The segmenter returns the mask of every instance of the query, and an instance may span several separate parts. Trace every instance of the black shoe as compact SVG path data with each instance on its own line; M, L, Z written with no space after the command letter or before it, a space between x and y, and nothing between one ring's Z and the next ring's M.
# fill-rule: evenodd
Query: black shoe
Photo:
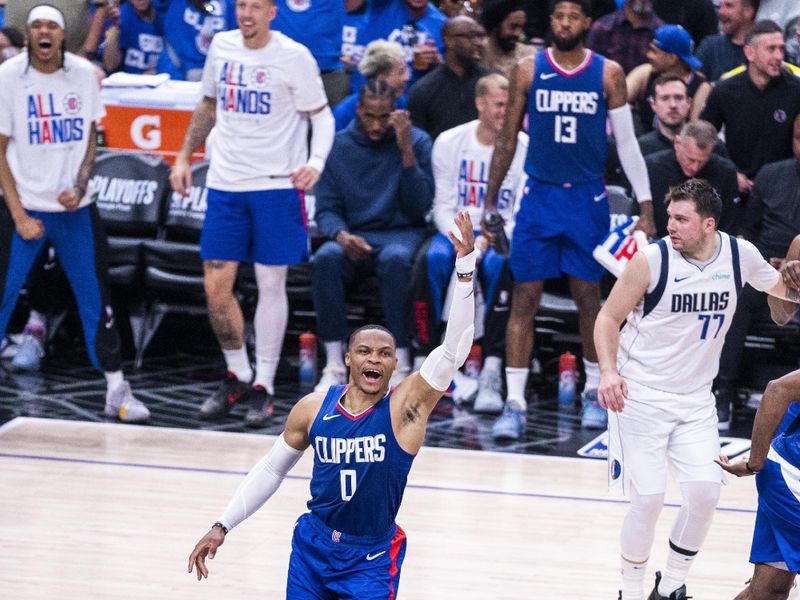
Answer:
M251 388L249 392L250 406L244 418L244 425L255 428L262 427L268 424L273 413L273 406L274 396L270 394L260 385Z
M687 596L686 586L684 585L670 593L669 597L665 597L659 594L658 590L658 586L662 577L660 571L656 571L656 577L655 586L647 600L686 600L691 597Z
M725 432L729 431L732 419L732 406L735 394L732 388L726 385L722 385L714 392L716 403L716 407L718 419L718 430Z
M214 420L223 417L229 413L234 404L247 399L250 389L249 385L242 382L232 373L228 372L226 378L212 396L206 399L200 407L199 417L204 420Z

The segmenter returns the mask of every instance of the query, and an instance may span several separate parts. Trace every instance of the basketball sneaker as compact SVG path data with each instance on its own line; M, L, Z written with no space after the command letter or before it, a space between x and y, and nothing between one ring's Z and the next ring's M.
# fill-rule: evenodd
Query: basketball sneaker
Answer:
M503 409L502 385L500 373L494 369L483 369L479 375L478 390L473 409L475 413L496 414L500 414Z
M39 370L41 363L41 359L44 357L43 332L39 333L31 332L26 328L25 332L14 356L11 361L11 368L16 371L35 371Z
M104 414L109 417L118 417L121 421L134 423L147 421L150 416L150 411L143 403L133 396L129 383L124 381L112 390L107 390Z
M581 427L587 429L603 430L607 428L608 415L607 410L600 406L597 397L597 389L585 390L581 396L582 407L581 416Z
M347 383L347 373L346 368L340 365L333 364L331 365L326 365L323 369L321 377L314 389L314 392L323 393L327 393L328 389L333 385L341 385Z
M250 386L246 383L241 382L232 372L228 372L226 378L212 396L206 399L202 404L199 410L199 418L205 420L211 420L221 418L229 413L234 404L240 401L247 399L250 391Z
M273 412L273 408L274 396L268 393L262 385L252 386L249 393L250 406L244 418L244 424L249 427L262 427L269 423Z
M527 420L527 411L515 407L507 401L501 415L494 424L492 428L492 436L495 441L509 440L514 441L519 440L522 436L526 426Z
M654 588L649 596L647 600L686 600L692 597L686 595L687 593L686 586L684 585L670 593L670 596L661 596L658 591L658 586L662 576L660 571L657 571L655 577L656 579Z

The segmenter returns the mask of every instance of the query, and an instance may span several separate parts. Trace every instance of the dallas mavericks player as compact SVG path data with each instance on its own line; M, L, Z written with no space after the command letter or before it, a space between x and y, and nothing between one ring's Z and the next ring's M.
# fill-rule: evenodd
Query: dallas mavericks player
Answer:
M389 331L376 325L358 329L351 337L345 361L350 369L348 386L332 385L326 393L312 393L300 400L290 412L284 432L261 462L247 475L221 517L195 547L189 559L189 572L196 565L198 579L208 575L204 558L212 558L225 539L226 533L263 505L309 446L315 448L309 512L300 517L294 531L287 588L287 599L357 598L363 600L395 598L405 551L405 534L395 522L412 462L423 443L428 416L468 354L473 340L474 305L472 276L476 265L473 226L468 213L461 213L454 218L462 241L450 233L457 255L455 267L458 277L443 344L431 352L420 369L390 391L389 382L396 364L395 341Z
M669 236L639 251L628 264L598 316L594 333L601 373L598 401L611 412L609 420L609 473L611 487L630 495L631 506L622 527L621 543L623 587L622 600L642 600L644 577L657 519L664 502L667 457L684 499L669 539L669 551L664 578L658 578L648 600L686 598L685 577L706 536L718 501L722 472L714 462L720 448L714 399L711 390L725 336L736 308L737 296L745 283L775 296L797 301L799 294L785 285L778 273L761 256L753 245L716 230L722 203L716 191L705 181L693 179L671 189L666 198Z
M594 393L600 382L591 330L600 305L600 283L604 270L591 255L595 247L609 232L609 211L603 179L607 144L606 119L610 118L626 175L630 178L640 204L641 217L637 227L654 236L653 211L646 168L634 134L623 70L618 64L584 48L583 39L591 23L589 0L558 0L552 3L551 20L553 47L521 61L513 72L506 119L492 158L484 214L496 212L498 192L514 156L518 132L528 114L530 140L525 168L529 177L528 192L522 199L513 235L510 263L515 282L506 339L507 404L492 433L496 439L519 439L526 422L525 390L533 344L534 318L540 302L545 279L568 275L571 293L578 307L586 376L584 426L605 428L606 411L598 409ZM493 234L484 227L483 233L492 242Z
M756 474L756 484L759 494L759 501L750 559L754 566L753 578L735 600L784 600L789 597L796 575L800 570L800 401L800 369L768 384L756 414L751 439L751 451L748 458L732 464L723 455L718 462L727 471L739 477ZM793 241L781 270L787 285L800 287L800 263L796 260L800 254L800 235ZM798 310L798 305L770 297L768 299L774 320L782 326L794 317Z

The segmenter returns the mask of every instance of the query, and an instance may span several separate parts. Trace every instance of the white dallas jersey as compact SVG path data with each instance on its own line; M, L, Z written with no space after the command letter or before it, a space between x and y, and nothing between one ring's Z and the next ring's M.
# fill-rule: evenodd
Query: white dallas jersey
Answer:
M624 379L661 391L683 394L708 394L718 371L720 354L736 308L738 294L744 284L749 283L758 290L765 291L777 284L780 276L777 271L764 260L752 244L718 232L718 248L716 256L702 267L690 262L672 247L669 236L642 249L648 261L651 280L644 298L629 316L620 336L617 370Z
M80 166L85 157L92 130L92 123L103 117L105 112L99 93L99 83L93 66L86 60L69 53L64 54L64 67L51 74L45 74L29 66L27 53L23 52L0 65L0 133L10 138L6 155L24 209L48 212L61 212L66 210L57 200L60 193L73 187L76 182ZM83 207L91 203L91 189L87 191L79 206Z
M432 166L435 183L435 197L433 205L434 221L439 231L444 235L449 231L457 232L453 221L457 211L464 210L469 212L473 224L477 229L482 216L491 160L494 148L480 143L476 134L479 121L474 120L445 131L437 137L432 150ZM528 146L528 134L519 132L516 153L498 194L497 209L506 221L506 231L510 238L513 227L513 218L518 208L517 202L527 178L523 168Z
M269 43L261 49L245 48L241 30L219 32L213 38L204 67L202 81L202 96L216 98L216 122L214 127L213 150L207 181L209 187L225 191L247 191L290 188L289 174L308 161L308 112L325 106L327 101L316 62L307 48L277 31L272 31Z

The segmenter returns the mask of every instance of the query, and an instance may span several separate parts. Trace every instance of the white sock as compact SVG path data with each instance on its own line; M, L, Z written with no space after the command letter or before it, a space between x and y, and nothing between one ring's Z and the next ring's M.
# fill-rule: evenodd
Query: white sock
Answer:
M648 559L646 558L640 561L632 561L621 555L622 589L621 600L643 600L644 594L644 581L646 574Z
M246 346L244 345L238 349L228 350L222 350L226 363L228 371L234 374L240 382L247 383L251 381L253 374L249 361Z
M396 349L397 363L397 369L410 369L411 362L410 359L410 352L408 347L405 347Z
M505 371L507 388L507 401L519 410L527 410L527 403L525 397L525 391L529 370L525 368L506 367Z
M122 371L106 372L104 373L107 383L107 390L112 391L124 382L124 376Z
M585 383L584 390L598 390L600 383L599 363L589 361L583 357L583 362L586 382Z
M274 381L288 320L288 300L286 295L285 284L288 268L284 266L269 266L256 263L255 272L259 293L254 319L255 336L256 373L253 385L260 385L270 394L274 393Z
M25 328L26 330L30 328L30 329L39 330L44 338L44 333L46 329L46 319L45 315L39 312L34 310L30 310L29 316Z
M487 356L484 361L483 368L484 371L491 371L499 373L502 366L502 358L495 356Z
M326 367L334 367L338 370L344 370L345 366L343 358L343 345L342 341L333 341L329 342L324 342L324 346L326 355Z
M690 551L680 548L680 552L675 550L676 546L670 540L670 548L668 554L665 571L658 587L658 593L666 598L674 591L681 587L685 582L690 568L696 556L697 551Z

